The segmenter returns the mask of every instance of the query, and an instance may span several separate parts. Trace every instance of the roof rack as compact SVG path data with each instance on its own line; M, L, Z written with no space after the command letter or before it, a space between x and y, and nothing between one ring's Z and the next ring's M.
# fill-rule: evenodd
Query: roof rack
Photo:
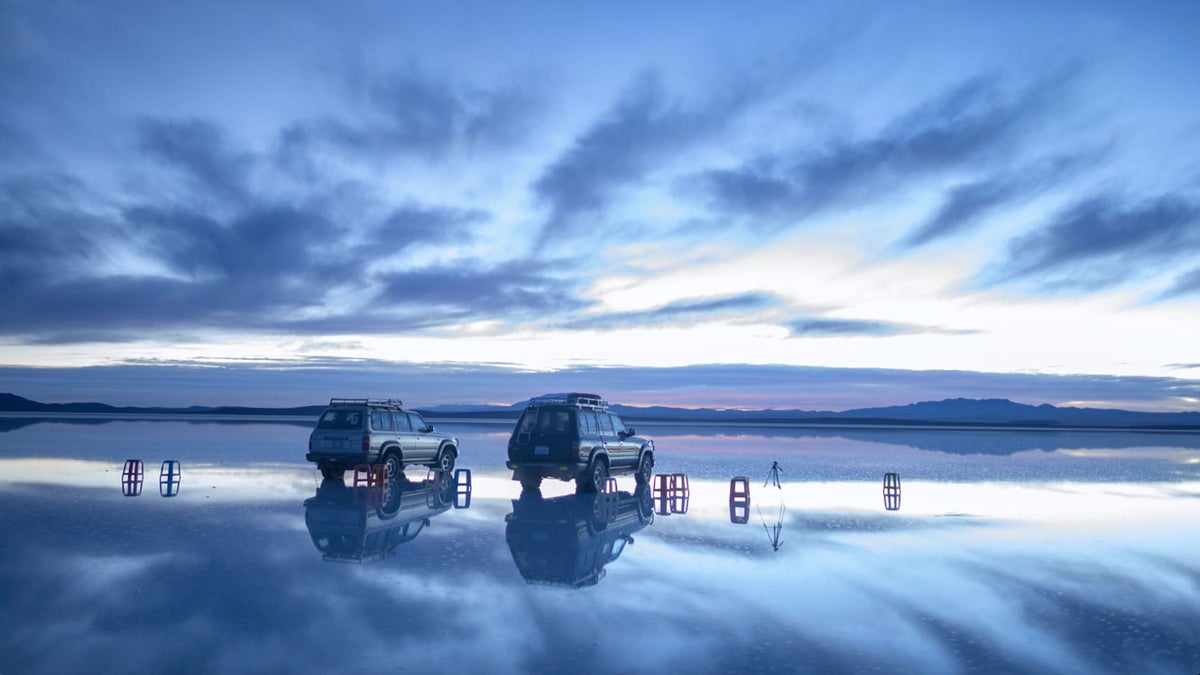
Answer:
M379 399L357 398L331 398L329 405L359 405L381 407L393 409L401 409L403 405L402 399Z
M530 406L549 405L566 405L602 409L606 409L609 405L607 401L595 394L575 392L569 393L558 393L546 394L529 399Z

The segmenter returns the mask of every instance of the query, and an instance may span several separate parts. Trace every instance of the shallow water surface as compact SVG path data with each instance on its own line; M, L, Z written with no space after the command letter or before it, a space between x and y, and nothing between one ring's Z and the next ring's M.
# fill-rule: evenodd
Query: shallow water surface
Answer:
M662 495L621 476L614 494L576 496L570 483L546 482L540 495L522 494L503 467L508 425L439 423L461 439L460 467L471 469L470 497L448 478L412 466L403 480L375 488L323 481L303 459L308 425L140 421L11 423L0 430L0 523L6 539L0 564L0 672L349 672L628 673L655 672L1200 672L1200 440L1195 435L1074 432L783 429L637 425L657 441L659 473L688 475L688 492ZM141 494L124 496L121 471L127 458L144 460ZM752 500L735 511L729 503L729 479L747 476ZM897 472L902 488L897 510L886 509L882 489L885 472ZM179 483L160 482L160 465L167 458L180 461ZM781 486L763 485L777 461Z

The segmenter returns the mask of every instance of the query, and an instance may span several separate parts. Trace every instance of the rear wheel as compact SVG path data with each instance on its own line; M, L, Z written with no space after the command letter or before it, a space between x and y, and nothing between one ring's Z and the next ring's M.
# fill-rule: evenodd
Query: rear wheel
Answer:
M607 460L602 457L597 457L593 461L586 476L584 487L584 491L589 492L603 492L609 474Z
M332 469L326 468L320 470L325 479L336 480L342 480L344 476L344 470Z
M396 479L402 474L403 466L399 454L394 450L390 450L384 455L383 464L385 465L388 479Z

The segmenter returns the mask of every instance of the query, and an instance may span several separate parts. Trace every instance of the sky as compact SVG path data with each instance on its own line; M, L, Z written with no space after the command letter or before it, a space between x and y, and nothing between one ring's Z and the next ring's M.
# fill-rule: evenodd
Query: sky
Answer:
M547 389L592 389L623 403L841 409L957 396L1151 410L1200 410L1200 86L1200 6L1193 3L702 3L76 2L0 0L0 389L49 401L96 399L114 403L309 404L331 395L396 395L422 404L512 402Z

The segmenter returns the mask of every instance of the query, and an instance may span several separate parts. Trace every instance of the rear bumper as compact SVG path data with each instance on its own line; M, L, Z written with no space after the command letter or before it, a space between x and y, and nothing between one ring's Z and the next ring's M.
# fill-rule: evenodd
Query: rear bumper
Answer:
M346 470L353 469L356 465L368 463L368 457L367 453L342 453L308 452L305 457L307 461L315 463L322 469Z
M505 463L507 468L513 471L512 479L517 480L524 476L536 476L544 478L555 478L565 481L573 480L586 471L587 463L532 462L515 462L510 460Z

